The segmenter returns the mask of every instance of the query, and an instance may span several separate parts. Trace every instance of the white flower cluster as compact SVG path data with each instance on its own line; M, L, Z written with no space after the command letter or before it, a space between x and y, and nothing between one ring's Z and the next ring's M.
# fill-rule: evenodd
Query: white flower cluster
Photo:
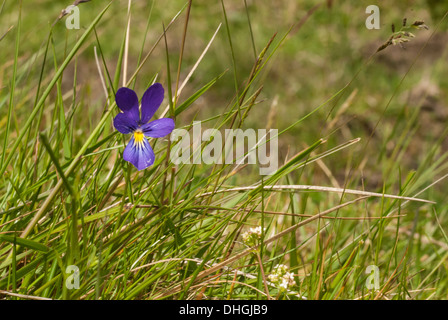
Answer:
M261 239L262 234L262 230L261 226L259 226L255 228L250 228L249 231L244 232L242 235L243 242L247 245L252 247L258 244L260 239Z
M288 271L288 267L286 265L280 264L281 265L276 265L274 268L274 272L267 277L270 281L278 286L280 290L286 290L290 287L291 287L297 284L296 283L294 279L294 274Z

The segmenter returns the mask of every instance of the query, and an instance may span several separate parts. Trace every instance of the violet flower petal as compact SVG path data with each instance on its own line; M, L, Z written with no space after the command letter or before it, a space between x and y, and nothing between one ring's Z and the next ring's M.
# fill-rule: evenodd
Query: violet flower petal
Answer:
M120 113L115 116L115 117L113 121L114 126L117 131L124 134L128 134L134 131L138 128L138 123L134 120L128 117L126 113Z
M164 91L163 86L159 83L155 83L147 89L142 98L141 105L141 123L144 124L148 122L153 116L159 107L162 102L164 98Z
M173 131L175 124L173 119L169 118L161 118L148 123L141 126L141 128L145 136L151 137L154 138L158 138L163 137L169 134Z
M118 106L125 114L128 117L136 122L139 122L139 103L137 95L133 90L125 87L121 87L116 93L115 100Z
M134 135L127 145L124 151L123 155L123 159L133 164L139 171L144 169L148 167L153 164L155 159L155 155L147 139L144 136L142 140L143 141L135 143Z

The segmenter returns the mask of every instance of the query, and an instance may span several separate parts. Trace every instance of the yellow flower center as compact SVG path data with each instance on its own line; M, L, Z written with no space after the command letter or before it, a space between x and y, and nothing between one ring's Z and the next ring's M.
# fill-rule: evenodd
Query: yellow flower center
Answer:
M144 137L144 135L142 131L140 130L136 130L134 133L134 143L135 145L139 145L142 144Z

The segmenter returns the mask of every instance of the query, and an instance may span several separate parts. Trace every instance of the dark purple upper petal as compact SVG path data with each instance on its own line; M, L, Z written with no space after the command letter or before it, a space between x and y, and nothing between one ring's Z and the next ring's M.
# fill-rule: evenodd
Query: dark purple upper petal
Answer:
M134 135L127 145L124 151L123 155L123 159L133 164L139 171L144 169L148 167L154 163L155 155L147 139L145 138L139 143L135 143Z
M139 101L136 93L131 89L125 87L121 87L117 92L115 98L118 107L125 113L127 117L135 121L135 122L139 122Z
M121 133L126 134L130 133L136 130L138 126L138 123L132 119L128 117L125 113L120 113L118 114L117 114L113 121L114 126L116 130L117 130Z
M158 138L163 137L169 134L173 131L175 124L173 119L169 118L162 118L153 121L149 123L142 125L141 128L145 136L151 137L154 138Z
M153 116L159 107L162 102L164 98L164 91L163 86L159 83L155 83L147 89L142 98L141 105L141 123L147 123Z

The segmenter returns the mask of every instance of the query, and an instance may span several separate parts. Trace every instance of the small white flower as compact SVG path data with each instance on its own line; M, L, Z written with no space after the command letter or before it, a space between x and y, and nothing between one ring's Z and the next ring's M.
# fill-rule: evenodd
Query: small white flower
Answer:
M250 230L245 232L242 235L243 242L247 245L252 247L258 244L262 236L262 230L261 226L259 226L257 227L248 229Z
M277 274L272 274L268 276L269 280L272 282L278 282L278 278L279 279Z
M288 288L296 285L296 283L294 279L294 275L293 273L288 271L288 267L287 266L282 264L277 264L273 269L273 273L268 276L268 278L270 281L278 286L280 290L284 290L288 289Z
M279 285L280 289L284 290L288 289L288 282L284 281Z
M292 286L296 284L294 280L294 274L290 272L285 272L287 273L283 276L283 280L287 282L289 286Z

